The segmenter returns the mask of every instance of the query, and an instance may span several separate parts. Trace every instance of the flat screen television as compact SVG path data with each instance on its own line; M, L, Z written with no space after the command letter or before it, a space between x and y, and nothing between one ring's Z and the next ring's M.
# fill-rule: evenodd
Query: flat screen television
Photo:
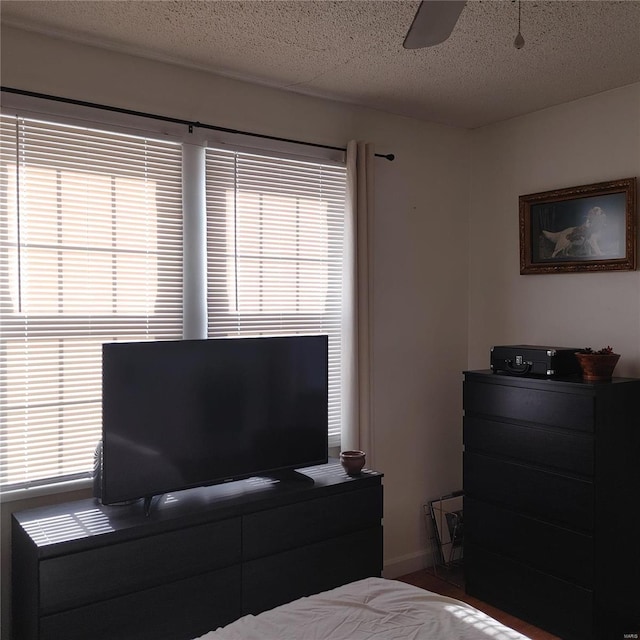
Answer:
M279 471L326 463L328 451L328 337L314 336L266 337L103 344L103 418L101 470L98 491L103 503L110 504L151 497L169 492Z

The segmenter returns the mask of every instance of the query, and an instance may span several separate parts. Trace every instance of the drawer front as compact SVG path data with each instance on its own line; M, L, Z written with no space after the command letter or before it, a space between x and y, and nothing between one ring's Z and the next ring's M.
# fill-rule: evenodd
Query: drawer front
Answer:
M473 498L500 505L526 515L589 532L593 530L594 489L591 482L568 477L474 453L464 452L463 467L465 494Z
M465 534L465 544L470 544L507 557L549 574L589 588L593 587L593 571L594 561L592 536L579 533L543 522L466 496L464 502Z
M243 565L243 615L249 613L255 614L301 597L327 590L350 582L368 577L380 577L382 570L382 526L373 528L252 561Z
M465 547L465 587L467 593L567 640L589 640L593 638L593 593L589 590L531 569L527 566L469 545Z
M313 543L355 531L380 525L382 515L382 485L364 489L351 491L298 503L247 515L243 517L243 558L248 560Z
M159 587L52 615L43 617L40 624L40 640L190 640L218 627L230 623L240 616L241 584L241 567L237 565Z
M464 407L466 415L475 414L486 416L494 416L514 420L589 432L594 431L594 398L588 394L564 393L524 387L515 387L492 383L484 383L466 380L464 384Z
M155 585L211 570L240 561L240 519L236 518L101 547L64 556L43 560L40 565L40 613L47 614L151 587Z
M591 477L594 470L594 454L593 435L522 426L480 418L476 416L465 416L464 421L464 443L466 448L515 459L521 461Z

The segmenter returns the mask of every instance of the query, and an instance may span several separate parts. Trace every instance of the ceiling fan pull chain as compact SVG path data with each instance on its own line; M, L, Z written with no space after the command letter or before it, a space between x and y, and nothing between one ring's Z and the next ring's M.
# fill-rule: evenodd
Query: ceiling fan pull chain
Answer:
M514 46L516 49L520 49L524 47L525 41L521 33L521 0L518 0L518 32L515 38L514 42Z

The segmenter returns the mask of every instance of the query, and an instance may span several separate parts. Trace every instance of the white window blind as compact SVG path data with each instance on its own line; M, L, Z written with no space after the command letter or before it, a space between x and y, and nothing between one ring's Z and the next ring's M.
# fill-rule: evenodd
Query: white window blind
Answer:
M101 343L155 339L178 339L182 337L182 279L181 146L174 143L3 115L1 121L0 304L0 480L3 490L88 475L101 428Z
M206 150L206 169L208 316L208 337L310 334L329 334L329 445L339 443L341 404L341 357L343 250L346 178L346 167L211 149Z

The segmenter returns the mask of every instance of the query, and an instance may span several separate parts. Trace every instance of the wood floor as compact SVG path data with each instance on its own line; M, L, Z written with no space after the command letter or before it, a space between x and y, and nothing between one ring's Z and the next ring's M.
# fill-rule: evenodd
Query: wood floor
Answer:
M399 577L398 580L423 588L436 593L461 600L480 610L506 625L518 631L533 640L561 640L556 636L551 634L467 595L462 587L460 577L443 575L441 570L440 575L434 575L433 571L426 569Z

